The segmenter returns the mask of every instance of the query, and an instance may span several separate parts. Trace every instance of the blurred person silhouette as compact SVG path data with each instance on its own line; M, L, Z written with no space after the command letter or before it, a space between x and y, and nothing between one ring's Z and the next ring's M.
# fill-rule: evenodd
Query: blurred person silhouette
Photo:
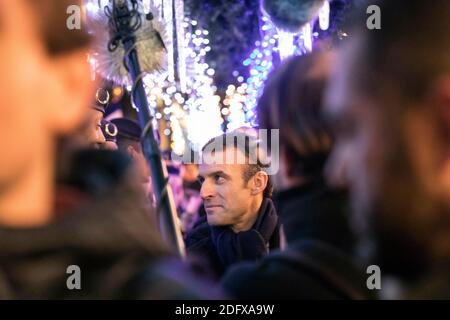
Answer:
M199 166L195 163L182 163L180 169L180 175L182 179L183 189L183 199L179 208L180 215L183 231L186 234L192 230L201 217L207 216L204 208L200 194L201 184L198 179L199 171Z
M350 37L339 55L327 95L326 110L336 134L336 142L328 168L329 180L336 184L348 184L351 192L354 226L360 240L360 255L367 258L367 264L377 264L381 271L381 297L408 298L450 298L450 80L450 2L443 0L428 2L412 0L371 2L379 6L381 13L381 29L373 30L366 29L366 5L357 10L348 24ZM397 293L393 296L383 290L387 285L387 275L394 276L398 284Z
M111 120L111 123L117 127L118 131L116 138L118 149L129 157L132 161L132 168L137 177L136 184L145 194L149 205L153 206L155 202L150 174L150 169L142 150L141 139L142 130L140 125L136 122L127 118L116 118Z
M89 103L90 108L89 108L84 112L82 120L70 136L61 138L62 139L66 149L80 150L85 149L105 149L106 145L106 136L107 134L104 130L105 121L103 118L110 99L109 96L109 92L101 87L96 89Z
M199 165L199 178L201 182L200 194L202 198L206 214L186 237L186 247L189 255L203 257L215 274L216 278L220 278L227 269L232 265L242 261L254 261L260 259L270 251L278 248L280 242L278 216L271 200L272 185L263 163L256 153L259 148L257 138L237 130L211 139L202 149L202 161Z
M118 153L105 150L89 150L73 162L73 167L82 169L76 175L87 175L86 186L98 185L105 181L116 181L108 189L93 195L89 195L72 210L56 216L53 206L55 195L55 150L58 137L72 134L89 111L88 106L95 91L90 79L90 67L86 58L90 40L83 30L69 30L66 26L67 8L73 1L60 0L0 1L0 69L3 76L0 80L0 148L8 151L8 156L0 157L0 299L123 298L201 298L200 282L183 275L188 273L172 255L149 218L140 193L135 190L129 182L134 177L128 173L129 161ZM107 157L117 169L117 180L108 179L115 173L105 166L96 166L90 159L100 153L114 154L121 158ZM67 284L69 266L78 266L81 271L81 290L71 290Z
M354 263L352 258L354 238L350 229L347 215L346 196L343 191L330 188L325 182L323 177L324 165L333 143L331 135L321 113L322 98L334 56L332 52L308 54L290 58L271 74L257 106L260 129L279 130L279 171L273 176L275 189L274 200L281 222L287 245L286 250L269 255L257 263L248 263L235 266L225 276L222 283L227 292L235 298L256 299L360 299L368 297L365 275L360 267Z
M137 169L140 179L142 183L148 183L150 180L150 170L144 156L140 140L141 140L142 129L138 123L132 120L125 118L116 118L109 121L118 128L118 132L116 140L119 150L126 154L131 158Z
M92 106L88 112L87 123L87 127L85 132L87 141L89 145L93 148L99 148L103 147L106 142L106 138L103 132L102 125L103 117L105 113L105 110L108 105L110 99L110 95L107 89L103 88L98 88L95 95L95 100Z
M169 184L171 185L174 196L174 200L179 220L178 220L182 233L185 238L190 231L191 231L195 223L198 221L199 211L202 206L202 200L198 191L186 188L182 173L184 164L180 162L172 160L169 160L169 156L167 156L166 163L169 176Z
M177 182L178 186L172 190L178 190L178 192L175 196L176 200L177 210L180 220L182 232L185 237L193 228L200 218L206 215L200 194L201 185L198 178L199 171L198 170L198 164L192 163L180 163L177 175L179 177Z

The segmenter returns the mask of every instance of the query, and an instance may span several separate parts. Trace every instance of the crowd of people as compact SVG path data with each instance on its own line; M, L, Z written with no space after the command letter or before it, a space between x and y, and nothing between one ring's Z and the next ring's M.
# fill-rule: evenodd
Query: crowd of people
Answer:
M332 48L324 48L285 60L269 76L257 105L258 128L239 128L214 138L203 146L199 163L185 163L166 158L178 219L175 227L182 231L187 257L179 257L161 233L158 207L151 181L151 172L143 152L141 125L131 117L105 117L112 94L98 82L91 82L91 70L86 55L92 43L86 31L65 29L66 8L70 0L18 0L11 2L0 1L0 147L3 153L0 159L0 299L68 299L72 298L133 299L367 299L450 298L450 36L450 6L447 0L424 1L378 1L382 14L381 30L366 28L366 6L357 7L347 19L348 38ZM78 266L81 270L81 289L67 287L67 267ZM368 266L379 267L381 286L368 286Z

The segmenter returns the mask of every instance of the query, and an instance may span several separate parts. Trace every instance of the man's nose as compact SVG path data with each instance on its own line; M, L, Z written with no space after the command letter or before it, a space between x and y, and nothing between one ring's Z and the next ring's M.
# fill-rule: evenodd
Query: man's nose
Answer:
M202 185L200 191L200 195L203 200L210 198L214 195L214 188L212 184L206 180L202 183Z

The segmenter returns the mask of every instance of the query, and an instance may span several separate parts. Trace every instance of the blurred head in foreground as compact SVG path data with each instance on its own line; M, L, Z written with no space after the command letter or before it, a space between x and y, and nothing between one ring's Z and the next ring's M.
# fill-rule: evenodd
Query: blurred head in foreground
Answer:
M275 199L288 243L309 237L326 242L337 248L352 252L355 244L353 233L350 228L347 206L347 196L345 189L329 187L324 178L324 168L331 151L333 143L332 133L323 114L323 102L327 83L336 56L334 51L318 51L286 59L270 76L257 106L260 129L268 129L272 134L279 129L279 142L275 139L271 144L271 156L273 160L278 146L280 162L279 171L274 175Z
M327 113L336 135L336 145L332 153L328 169L328 175L331 182L349 184L356 227L367 248L373 248L371 256L384 272L390 272L408 278L415 278L435 268L446 266L447 271L450 261L450 58L450 38L448 34L450 18L450 6L447 0L439 0L427 3L415 1L386 1L377 3L381 10L381 29L370 30L366 26L366 5L350 20L349 39L340 52L330 84L326 101Z
M68 30L66 23L67 18L66 9L74 2L42 0L35 1L17 0L17 1L0 1L0 70L3 75L0 80L0 147L6 154L0 158L0 224L16 226L44 224L51 219L52 185L55 140L57 136L68 134L79 125L85 114L90 99L94 93L90 78L90 69L87 59L88 38L83 29L79 30Z
M279 130L279 143L280 169L274 177L275 188L279 191L321 179L325 162L330 152L332 144L331 134L322 116L322 100L328 76L335 57L331 52L324 52L292 57L279 67L270 77L258 104L258 116L260 128L271 130ZM272 152L276 149L272 146Z

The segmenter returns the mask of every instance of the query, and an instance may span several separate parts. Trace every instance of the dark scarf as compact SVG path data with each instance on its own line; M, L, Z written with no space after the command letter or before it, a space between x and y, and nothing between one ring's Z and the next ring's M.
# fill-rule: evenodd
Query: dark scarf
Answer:
M258 219L250 230L243 232L235 233L230 227L211 227L212 240L220 259L225 268L232 264L245 260L255 261L261 258L267 254L269 250L275 249L279 248L279 227L278 217L272 200L268 198L264 198L258 214Z

